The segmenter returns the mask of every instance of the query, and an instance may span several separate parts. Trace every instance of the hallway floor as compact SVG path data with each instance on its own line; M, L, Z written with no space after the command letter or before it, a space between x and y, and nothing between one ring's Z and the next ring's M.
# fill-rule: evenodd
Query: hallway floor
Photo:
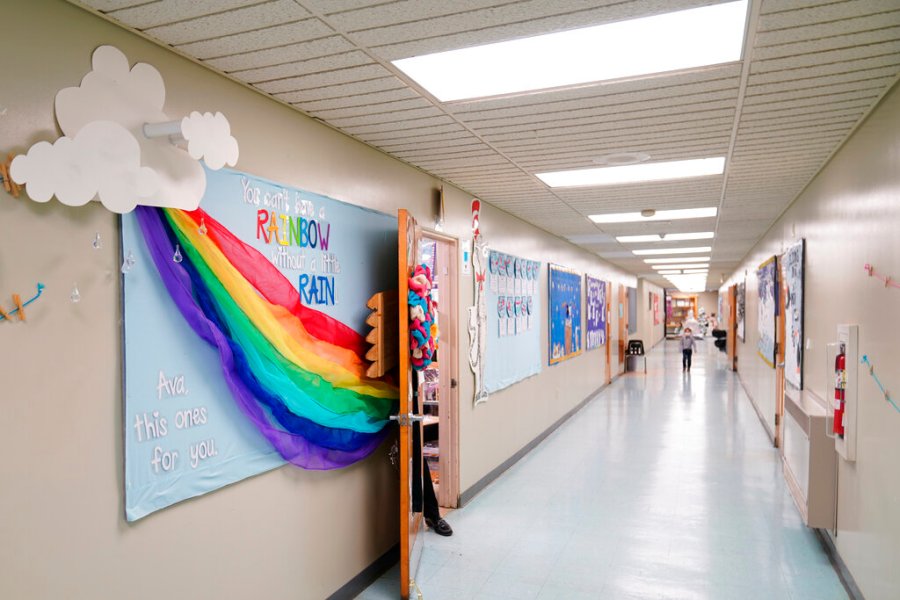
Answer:
M467 505L447 516L455 535L445 539L428 531L417 580L425 600L737 599L808 600L844 599L848 597L813 531L805 528L784 484L780 460L735 375L725 369L725 357L708 340L699 343L691 374L682 374L678 342L664 342L648 355L648 374L623 375ZM396 566L358 597L365 599L398 598L399 578Z

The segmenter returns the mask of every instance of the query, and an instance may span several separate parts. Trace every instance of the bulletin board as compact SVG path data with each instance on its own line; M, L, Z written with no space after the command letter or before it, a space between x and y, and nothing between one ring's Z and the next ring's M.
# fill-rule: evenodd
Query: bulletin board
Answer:
M549 308L549 364L553 365L578 355L582 354L582 277L580 273L551 263L548 268Z
M194 332L161 279L159 252L151 254L141 210L122 216L122 247L127 263L123 266L124 370L125 510L128 521L139 519L159 509L285 464L285 459L238 406L233 388L225 383L225 365L216 349ZM298 292L302 303L365 335L366 301L373 292L396 287L396 218L232 170L207 171L207 188L200 207L247 246L259 251L257 259L270 262ZM384 424L368 420L373 437ZM334 468L322 463L306 468ZM178 247L171 260L178 263ZM369 452L381 442L375 438ZM204 221L196 231L206 229Z
M606 307L606 294L607 282L585 274L586 304L586 315L585 346L586 350L596 349L606 344L606 322L607 318Z
M777 303L777 258L773 256L759 266L757 273L758 281L758 331L759 335L758 346L758 354L770 367L774 368L775 362L775 350Z
M804 299L804 252L805 248L804 239L786 249L780 263L785 290L785 356L785 380L798 389L802 389L803 379Z
M486 292L487 320L486 358L484 369L484 386L487 393L492 393L540 372L542 367L541 361L540 326L538 319L541 313L538 283L540 279L541 263L491 249L489 255Z

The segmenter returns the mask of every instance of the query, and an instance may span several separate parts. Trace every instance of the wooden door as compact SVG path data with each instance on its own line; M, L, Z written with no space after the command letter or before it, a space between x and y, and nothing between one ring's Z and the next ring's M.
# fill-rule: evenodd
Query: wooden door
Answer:
M775 361L775 397L776 401L774 421L774 443L776 448L781 448L783 441L783 431L785 380L785 308L786 291L781 271L782 260L779 256L775 270L777 295L776 302Z
M612 314L611 308L612 304L611 298L612 292L612 282L605 282L606 291L605 295L606 301L604 309L606 311L605 328L605 383L610 384L612 380L611 359L611 345L610 333L611 327L610 322Z
M626 287L620 283L618 297L619 306L618 335L617 345L618 351L618 373L624 372L625 348L627 339L628 311L628 307L626 291Z
M737 286L733 285L727 289L725 307L727 312L726 331L726 347L728 359L728 363L732 371L737 371L737 341L736 337L737 327L737 313L736 308Z
M400 391L398 415L394 418L399 424L400 509L400 557L401 599L408 600L418 589L415 580L421 555L423 534L422 492L421 417L415 409L415 393L418 383L416 374L411 367L409 353L409 335L408 280L416 263L418 248L418 232L416 223L406 210L400 209L398 213L398 275L399 363Z

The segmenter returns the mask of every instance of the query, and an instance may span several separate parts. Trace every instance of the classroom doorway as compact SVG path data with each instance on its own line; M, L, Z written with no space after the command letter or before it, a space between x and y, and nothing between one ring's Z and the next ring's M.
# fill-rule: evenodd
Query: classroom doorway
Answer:
M421 597L416 578L424 544L424 509L431 492L425 485L432 481L439 508L456 508L459 497L458 323L457 240L441 234L424 230L404 208L398 211L398 299L397 304L400 396L398 415L392 416L399 424L398 454L400 475L400 566L401 600ZM435 306L429 313L439 331L437 350L427 364L420 353L417 359L410 348L413 310L422 311L421 303L411 304L409 298L421 295L421 282L413 278L417 265L428 265L432 280L430 296ZM415 320L420 332L423 318L420 314Z
M439 331L439 344L435 361L421 373L422 412L425 416L423 432L423 453L426 467L430 472L439 504L442 509L457 508L459 501L459 439L458 364L459 349L458 332L458 240L436 232L421 230L419 260L431 268L433 280L432 297L437 306L437 323Z

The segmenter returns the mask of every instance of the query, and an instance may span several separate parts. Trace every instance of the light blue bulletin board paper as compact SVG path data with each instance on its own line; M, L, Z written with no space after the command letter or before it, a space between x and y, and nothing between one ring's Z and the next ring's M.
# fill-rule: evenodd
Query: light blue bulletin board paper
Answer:
M490 394L540 372L542 368L540 334L541 330L540 313L540 301L541 295L538 284L540 279L541 263L491 250L489 255L488 280L485 289L487 316L486 354L484 372L484 388Z
M125 516L130 522L182 500L195 497L286 463L239 410L224 380L217 351L196 336L184 320L163 285L145 245L135 215L122 216L122 246L125 257L132 252L136 263L123 277L125 372L124 380ZM300 290L303 303L332 316L365 334L366 302L373 292L395 288L397 218L234 171L207 171L207 189L200 206L244 242L253 245ZM271 236L268 244L258 226L262 218L274 212L280 225L282 215L304 219L305 226L315 228L316 244L307 235L305 244L281 245Z

